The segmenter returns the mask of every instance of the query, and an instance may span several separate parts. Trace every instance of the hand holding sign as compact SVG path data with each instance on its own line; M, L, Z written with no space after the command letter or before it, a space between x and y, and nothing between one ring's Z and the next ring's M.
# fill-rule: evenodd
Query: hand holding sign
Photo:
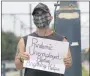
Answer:
M66 67L69 68L70 67L72 62L71 57L67 57L63 59Z
M21 62L23 62L23 60L29 60L30 58L30 54L26 52L24 52L20 54Z

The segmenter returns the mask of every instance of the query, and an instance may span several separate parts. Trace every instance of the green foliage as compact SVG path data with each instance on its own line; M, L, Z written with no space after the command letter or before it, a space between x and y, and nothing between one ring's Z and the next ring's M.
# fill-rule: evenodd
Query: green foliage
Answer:
M81 57L82 55L82 61L86 60L89 61L89 51L87 52L84 51L86 50L82 50Z
M89 76L88 73L82 65L82 76Z
M17 44L19 39L11 32L6 32L2 31L2 38L1 36L2 40L1 45L2 50L1 54L2 52L2 60L10 60L14 59L14 58L16 51Z

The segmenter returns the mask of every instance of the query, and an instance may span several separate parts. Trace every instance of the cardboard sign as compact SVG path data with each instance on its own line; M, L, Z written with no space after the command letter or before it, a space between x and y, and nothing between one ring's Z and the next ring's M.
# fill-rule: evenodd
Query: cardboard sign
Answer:
M55 40L40 38L38 37L28 36L26 48L26 50L30 55L30 60L25 60L24 63L24 67L29 68L31 68L45 71L58 73L63 74L64 74L65 70L65 66L63 60L64 55L68 52L69 44L68 42L57 41Z

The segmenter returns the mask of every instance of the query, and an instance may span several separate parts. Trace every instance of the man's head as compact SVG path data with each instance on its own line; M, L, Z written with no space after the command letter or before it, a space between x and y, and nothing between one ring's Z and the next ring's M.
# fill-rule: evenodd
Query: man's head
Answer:
M49 8L44 4L43 3L39 3L34 9L32 15L33 15L33 19L35 24L37 27L38 28L44 28L48 26L49 26L50 23L52 19L52 16L51 16Z

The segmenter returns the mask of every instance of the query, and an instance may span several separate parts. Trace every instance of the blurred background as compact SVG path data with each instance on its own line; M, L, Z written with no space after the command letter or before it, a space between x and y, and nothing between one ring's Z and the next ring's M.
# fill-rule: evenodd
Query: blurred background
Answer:
M17 70L16 70L14 62L14 57L16 52L17 46L17 44L20 38L31 33L36 30L36 28L33 22L33 19L31 14L34 8L39 2L2 2L2 28L1 30L2 34L1 39L2 37L1 48L2 46L1 54L2 52L1 56L2 54L1 60L2 58L2 65L1 63L2 69L1 68L2 72L2 76L23 76L24 70L23 71ZM89 76L89 52L90 48L89 43L89 2L78 2L79 7L81 16L80 20L81 22L81 50L82 72L82 76ZM53 19L50 25L51 29L54 23L54 8L55 10L54 4L57 2L41 2L44 3L49 7L51 14L53 17ZM59 9L58 7L57 9Z

